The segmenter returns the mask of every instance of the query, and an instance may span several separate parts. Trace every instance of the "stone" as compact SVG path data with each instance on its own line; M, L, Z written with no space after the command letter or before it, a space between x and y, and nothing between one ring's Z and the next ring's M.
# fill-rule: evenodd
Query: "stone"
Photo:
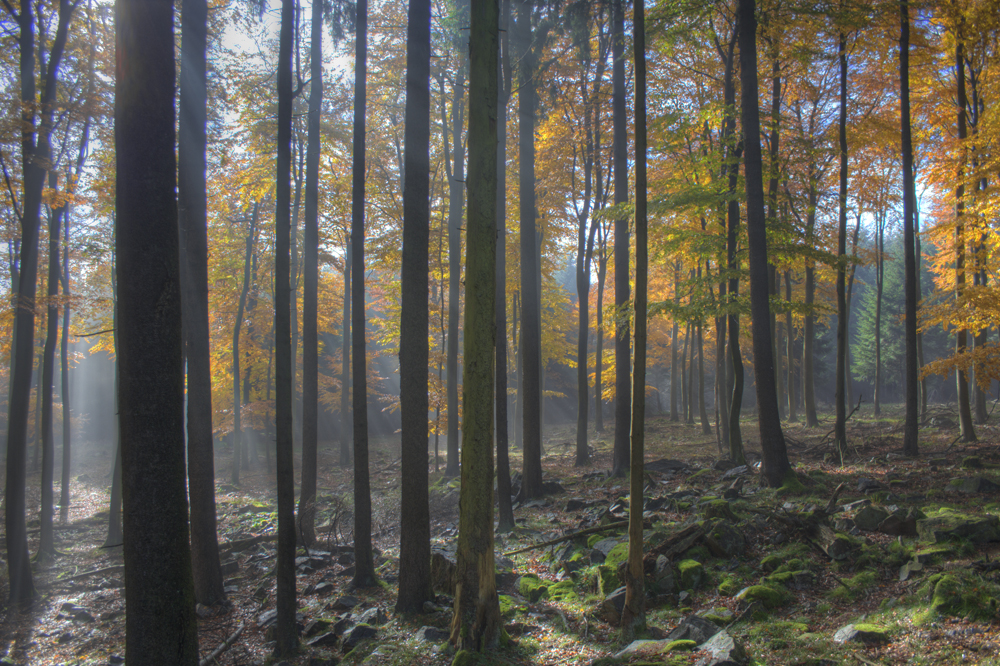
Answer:
M361 604L361 601L357 598L351 595L345 595L338 598L328 606L329 609L334 610L349 610Z
M681 471L689 469L689 465L679 460L667 459L661 459L644 463L644 471L651 472L667 473Z
M362 641L375 638L378 633L377 629L368 625L360 624L354 627L345 633L343 637L343 644L345 652L357 647Z
M627 660L634 656L647 655L658 653L663 649L665 642L660 640L639 639L632 642L613 656L616 661L623 660Z
M890 642L888 637L884 631L880 628L872 625L852 624L848 624L838 629L834 635L833 642L841 644L852 642L858 642L869 646L885 644Z
M840 506L841 511L850 512L854 512L859 510L864 507L871 505L871 500L867 499L862 499Z
M220 566L222 576L228 576L234 574L239 571L239 563L236 559L225 562L222 562Z
M606 538L595 543L592 547L590 558L592 563L603 563L614 548L622 542L619 538Z
M384 624L389 620L384 610L376 607L368 609L356 618L357 624L365 624L373 626L380 626Z
M857 491L865 494L881 490L885 490L885 486L879 482L872 479L862 477L858 479Z
M900 568L899 577L900 582L908 580L911 574L923 571L924 567L923 563L919 560L915 559L902 565Z
M783 604L788 595L787 592L765 585L755 585L744 588L736 595L736 599L745 603L759 602L765 607L769 609L777 608Z
M574 512L589 507L590 503L580 498L572 498L568 500L564 510L567 512Z
M623 585L615 590L609 595L607 595L604 601L598 604L594 611L597 616L609 624L617 626L620 622L622 612L623 612L625 601L626 588Z
M747 666L750 662L750 658L744 647L725 631L719 631L707 642L700 646L701 650L708 652L707 656L697 662L697 666Z
M699 562L692 559L682 560L678 565L678 586L683 590L692 590L697 589L700 584L704 574L704 566Z
M319 635L307 641L307 645L314 647L332 647L337 645L339 641L338 635L334 632L328 632Z
M877 530L882 533L894 536L901 536L905 534L906 530L906 522L903 517L895 514L891 514L879 524Z
M993 493L1000 491L1000 485L991 480L981 476L952 479L945 488L945 492L950 493L970 494Z
M714 462L712 466L714 470L723 472L731 469L736 466L730 459L721 459Z
M862 508L855 514L854 521L857 527L864 531L875 531L884 520L889 517L889 513L878 507L869 505Z
M420 641L427 642L440 642L446 640L449 636L448 632L432 626L424 626L415 634L415 638Z
M316 618L309 621L305 626L303 630L303 635L308 638L315 636L322 632L325 632L332 624L332 622L328 620L320 618Z
M308 662L307 661L307 666L336 666L340 662L335 658L323 658L319 657L311 656Z
M518 579L518 592L531 603L535 603L544 598L548 598L548 589L552 582L540 579L536 574L525 574Z
M750 474L750 468L746 465L739 465L728 470L720 477L724 480L732 479L738 477Z
M125 659L119 655L112 655L108 657L108 664L111 666L116 666L124 663Z
M719 630L718 626L709 620L695 615L689 615L684 617L678 625L666 637L666 641L687 640L692 640L698 645L705 643L715 635Z
M978 544L996 541L1000 541L1000 520L997 516L990 514L975 517L956 513L943 513L936 516L923 519L916 521L917 532L922 539L934 541L939 543L955 539L964 539Z
M713 500L706 506L704 514L707 519L717 518L735 522L739 521L732 510L728 501L723 500Z
M660 594L670 594L676 591L676 585L673 568L669 558L661 554L657 558L652 575L655 591Z
M727 557L741 557L746 554L747 546L747 541L742 531L737 528L730 521L723 520L716 523L709 533L709 535L719 546Z

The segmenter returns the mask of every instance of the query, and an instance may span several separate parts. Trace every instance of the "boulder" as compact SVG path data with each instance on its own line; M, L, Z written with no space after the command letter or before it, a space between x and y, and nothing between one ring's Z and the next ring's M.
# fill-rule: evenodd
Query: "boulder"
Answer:
M620 622L625 602L626 587L621 586L606 597L604 601L599 603L594 610L595 615L609 624L617 626Z
M864 531L873 531L877 530L880 524L889 517L889 513L881 508L869 505L861 508L856 514L854 518L854 522L858 528Z
M991 480L981 476L964 478L953 478L946 487L944 491L950 493L971 494L996 493L1000 490L1000 485Z
M359 624L345 633L343 637L343 644L345 652L357 647L362 641L376 637L378 632L376 628L363 624Z
M375 607L367 610L360 614L356 619L358 624L365 624L373 626L379 626L385 624L388 620L387 614L380 608Z
M666 556L661 554L657 558L652 575L653 584L655 591L659 594L673 594L676 590L676 584L672 565L670 561Z
M733 512L728 501L722 499L709 502L705 509L704 514L707 519L717 518L737 522L737 518Z
M623 541L617 538L606 538L595 543L592 548L590 555L591 562L600 564L604 562L612 550Z
M964 539L974 543L984 543L996 541L1000 541L1000 520L995 515L987 514L980 516L970 516L958 513L949 512L916 521L917 532L922 539L941 542L957 539Z
M765 585L754 585L745 588L736 595L736 599L747 604L758 602L766 608L771 609L776 608L782 605L788 597L788 593L783 590L779 590L773 587Z
M747 541L742 531L725 519L716 523L709 533L709 535L718 545L722 552L727 557L741 557L746 554L747 546Z
M719 631L709 641L702 645L700 649L706 651L707 655L697 662L697 666L747 666L750 662L750 658L744 647L725 631Z
M749 474L751 469L746 465L739 465L728 470L720 477L724 480L731 479Z
M834 642L840 644L854 642L862 643L868 646L881 645L890 642L884 630L878 627L872 625L852 624L848 624L837 630L833 638Z
M700 645L706 642L719 632L718 626L709 620L695 615L688 615L683 618L678 626L673 629L666 637L666 641L691 640Z
M440 642L446 640L449 636L448 632L432 626L424 626L416 633L415 638L420 641L427 642Z
M876 480L862 477L858 479L857 491L866 494L881 490L885 490L885 486Z

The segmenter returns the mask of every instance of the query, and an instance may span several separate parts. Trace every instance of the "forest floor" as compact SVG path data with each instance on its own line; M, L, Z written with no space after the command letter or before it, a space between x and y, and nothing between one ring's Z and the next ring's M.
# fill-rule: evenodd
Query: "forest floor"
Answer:
M503 558L502 554L627 516L627 481L607 478L614 433L590 434L594 452L591 468L574 468L574 426L546 428L545 480L558 481L561 491L514 509L518 528L497 538L500 588L507 642L483 658L488 664L710 664L712 655L701 648L705 624L724 630L756 663L810 666L898 664L1000 664L1000 526L1000 448L1000 426L978 426L979 443L958 445L955 414L936 407L921 428L921 457L902 457L901 412L892 408L876 420L868 407L849 421L850 453L843 465L832 454L832 418L825 414L818 428L786 425L790 457L802 482L777 491L759 486L756 422L746 418L742 431L751 469L731 471L721 462L715 436L657 414L646 421L647 463L652 463L646 477L647 549L670 554L673 561L650 578L647 608L648 643L631 654L614 657L624 647L609 609L625 532L621 527ZM301 654L288 665L361 664L411 666L452 663L454 651L428 627L447 630L452 599L442 594L418 616L395 615L400 470L398 441L372 443L371 462L374 537L380 588L350 591L351 471L338 467L334 442L320 447L319 545L299 566L298 597L305 633ZM122 664L125 630L120 548L105 548L111 451L103 443L79 450L68 522L56 526L57 559L34 570L41 599L25 612L0 615L0 664ZM242 628L237 638L212 664L237 665L271 664L266 612L274 608L275 505L272 475L260 466L245 471L238 487L229 484L230 459L218 456L217 497L229 605L222 609L199 608L200 645L203 659ZM458 482L442 479L443 466L431 476L432 546L445 550L457 540ZM854 640L841 644L833 636L849 623L863 630ZM38 507L38 473L29 477L29 506ZM950 525L957 538L925 528L929 522ZM823 511L842 483L832 516ZM827 553L830 526L841 541ZM374 629L352 631L350 626L363 621ZM29 548L37 548L37 529L31 529ZM920 535L912 536L913 520L920 518ZM955 479L980 479L956 485Z

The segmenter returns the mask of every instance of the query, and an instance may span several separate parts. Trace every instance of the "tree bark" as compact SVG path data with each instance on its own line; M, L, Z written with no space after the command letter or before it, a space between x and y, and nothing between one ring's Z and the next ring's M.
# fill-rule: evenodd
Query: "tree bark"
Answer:
M788 423L797 423L797 398L795 392L795 375L794 330L791 310L787 310L785 320L786 340L787 380L788 410ZM784 274L786 301L791 302L791 270L786 270Z
M155 666L198 664L197 630L189 538L184 456L184 389L175 154L175 50L172 0L145 1L123 0L116 4L117 64L115 96L116 195L115 204L116 279L118 286L119 419L121 428L126 622L126 662Z
M813 350L815 337L814 329L815 319L813 312L815 296L815 274L814 259L807 258L805 264L805 304L806 310L804 318L802 372L802 390L807 427L818 427L815 401L814 384L814 354ZM814 163L810 163L808 173L809 205L807 215L806 234L807 244L811 246L816 242L814 234L818 193L816 168Z
M848 73L847 50L847 35L841 31L838 35L838 56L840 72L840 98L838 127L839 149L839 190L837 275L836 280L837 308L835 392L835 444L842 460L847 452L846 425L846 374L847 340L846 262L848 176L847 109L847 83Z
M350 372L351 364L351 326L352 314L351 309L352 241L349 232L345 232L344 277L344 290L342 316L342 346L340 430L340 450L339 463L341 467L347 467L351 464L352 418L350 411L351 376Z
M759 431L762 451L762 474L770 487L780 487L792 472L787 456L781 425L775 381L772 340L770 332L770 319L766 225L763 195L763 180L759 122L757 70L755 0L739 0L739 39L741 72L742 108L747 206L748 256L750 279L755 379L757 396Z
M313 6L311 19L310 90L307 124L306 170L303 251L303 313L302 340L303 352L302 399L302 455L301 484L298 511L298 537L304 545L311 546L316 540L315 527L317 479L318 419L318 271L319 240L318 223L319 201L319 167L321 147L320 129L323 94L323 4L317 1Z
M615 351L615 434L612 475L624 476L629 466L631 404L631 360L629 312L630 299L629 272L629 221L626 215L619 211L614 220L615 320L616 324ZM616 206L628 204L628 143L625 89L625 69L624 0L614 0L612 4L612 88L614 201Z
M633 372L630 455L630 494L628 558L625 573L626 593L621 622L622 638L631 642L637 632L646 630L645 599L646 595L643 565L643 489L645 484L644 465L644 432L648 294L647 185L646 162L647 145L645 28L644 17L644 0L635 0L633 24L635 82L635 150L636 188L635 215L636 257L634 343L635 355ZM702 398L702 413L704 423L704 404Z
M919 278L916 267L916 251L914 233L915 182L913 172L913 156L910 112L909 69L909 0L900 0L900 36L899 40L902 162L904 198L903 202L904 250L904 305L905 365L905 391L906 409L905 414L903 451L906 456L918 456L918 443L919 397L917 339L917 282Z
M259 205L255 202L245 242L245 253L243 279L236 317L233 328L232 349L232 372L233 376L232 387L233 415L233 456L231 482L235 485L240 484L240 470L242 457L242 432L240 386L240 337L244 322L244 314L250 286L250 279L252 250L256 235L257 221Z
M291 310L293 306L290 257L292 225L290 180L292 165L292 54L296 7L293 0L282 0L277 71L278 106L275 206L275 267L274 271L275 335L275 406L277 499L278 507L278 542L276 572L276 606L275 657L289 656L297 649L295 556L294 493L293 430L294 354Z
M466 273L467 298L465 312L464 358L466 371L463 386L463 431L461 492L455 606L450 639L459 649L486 650L498 644L502 630L494 564L493 465L493 416L496 271L497 156L498 0L472 3L469 135L469 170Z
M964 208L965 150L964 143L967 138L967 104L963 31L960 26L956 31L955 61L957 84L957 100L958 112L957 117L958 135L962 153L957 172L955 239L955 265L956 283L955 290L956 298L961 300L965 290L965 245ZM971 413L968 378L963 370L957 370L958 407L962 442L977 441ZM957 329L956 344L956 355L967 353L967 331L963 326Z
M355 574L351 583L354 587L367 588L377 584L372 547L372 519L369 468L366 353L365 278L365 215L367 64L368 0L358 0L357 5L354 103L352 186L352 298L353 423L354 441L354 538Z
M430 571L430 523L428 503L428 419L429 325L430 161L430 42L431 6L429 0L411 0L408 8L403 208L404 212L401 279L400 390L402 432L401 447L401 509L398 595L396 605L396 612L420 613L424 602L432 599Z

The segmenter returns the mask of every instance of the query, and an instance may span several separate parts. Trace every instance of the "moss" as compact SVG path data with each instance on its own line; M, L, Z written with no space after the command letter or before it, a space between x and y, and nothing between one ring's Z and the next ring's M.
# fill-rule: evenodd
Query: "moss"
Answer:
M687 550L684 554L684 559L690 559L702 562L708 561L712 559L711 554L704 546L696 546Z
M786 590L773 587L766 585L755 585L746 588L740 592L737 598L750 602L757 601L761 603L765 608L771 609L779 607L787 601L791 596Z
M473 666L482 662L479 654L475 652L466 650L459 650L455 655L451 663L451 666Z
M811 573L807 570L800 570L798 571L779 571L764 578L764 582L773 585L778 585L789 586L795 581L796 577L804 575L811 576Z
M587 540L587 547L592 548L599 542L607 537L601 534L594 534L589 536Z
M620 564L628 559L628 542L616 544L608 554L605 560L604 564L613 568L616 570Z
M707 475L711 472L708 468L706 468L693 473L687 477L687 482L691 482Z
M597 570L598 572L598 588L601 595L605 597L618 588L621 584L616 568L606 565L600 565Z
M784 558L774 555L770 555L763 558L760 563L760 567L765 571L772 572L776 571L780 567L784 561Z
M667 644L661 652L670 652L693 651L697 646L697 642L693 640L674 640Z
M508 595L498 594L501 616L506 619L510 619L515 615L517 607L516 608L516 603L513 598Z
M877 633L886 634L886 628L874 624L854 624L854 628L859 631L867 633Z
M534 603L548 596L548 589L552 582L540 579L537 575L531 574L524 574L519 581L519 593L532 603Z
M575 601L579 599L572 580L563 580L548 587L548 596L551 600L563 602Z
M737 581L730 577L727 577L719 584L717 590L719 595L728 597L736 594L739 590L739 585Z
M693 590L697 588L701 582L704 572L704 566L699 562L692 559L687 559L681 561L678 565L678 584L681 590Z
M854 599L858 594L862 593L871 587L875 582L875 573L871 571L863 571L850 578L842 579L846 586L839 584L828 592L830 597L836 599Z
M806 493L806 489L799 479L797 474L793 470L789 470L783 480L782 484L776 491L776 496L798 495Z

